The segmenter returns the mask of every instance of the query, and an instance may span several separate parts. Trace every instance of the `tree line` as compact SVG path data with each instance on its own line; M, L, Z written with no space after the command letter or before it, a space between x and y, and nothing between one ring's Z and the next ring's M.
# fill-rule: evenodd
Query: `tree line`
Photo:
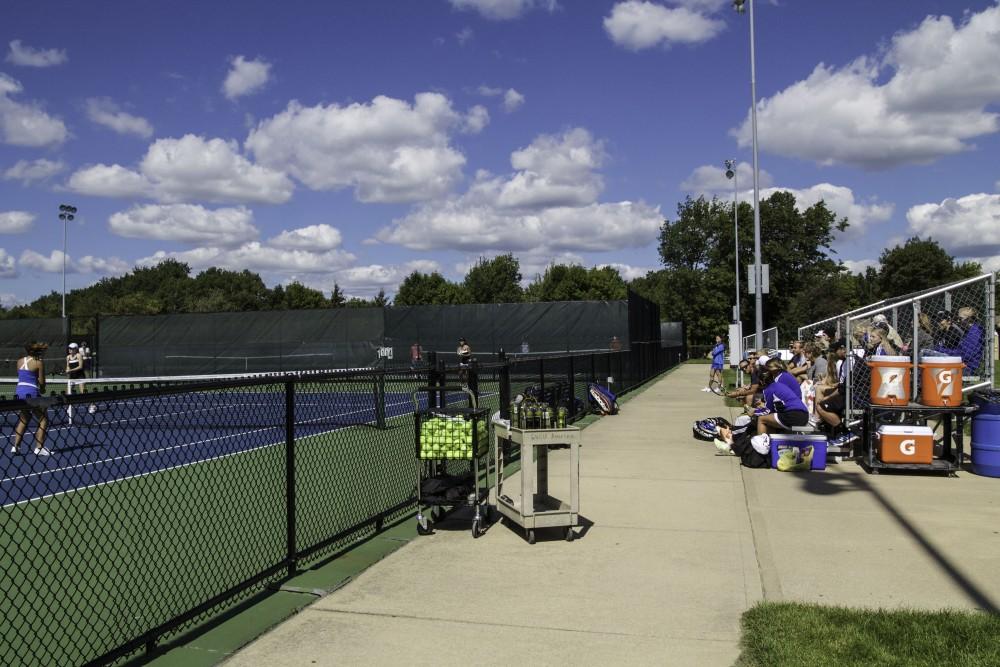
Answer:
M689 343L703 343L727 329L735 299L736 245L733 202L701 197L679 203L676 216L662 222L658 250L662 267L627 282L614 267L586 268L580 265L552 264L524 286L519 260L511 253L478 260L460 281L450 281L438 272L412 272L403 280L391 302L382 289L372 299L348 298L337 284L329 295L296 282L268 288L256 272L210 268L194 275L188 265L171 258L151 267L138 267L121 276L103 278L92 285L68 293L68 314L75 319L89 319L98 314L153 314L326 308L625 299L629 288L660 305L663 320L686 322ZM764 301L764 323L787 333L803 324L821 320L862 305L981 274L983 268L976 262L957 262L935 240L915 237L881 252L877 266L851 273L833 250L834 233L847 231L849 220L837 217L821 202L800 211L791 192L777 192L760 202L762 260L769 264L770 290ZM745 223L739 228L739 261L742 289L741 320L753 322L753 299L746 286L746 270L753 262L753 226ZM61 310L61 294L54 291L31 302L0 311L1 318L59 317ZM750 222L754 210L748 202L739 203L739 219Z

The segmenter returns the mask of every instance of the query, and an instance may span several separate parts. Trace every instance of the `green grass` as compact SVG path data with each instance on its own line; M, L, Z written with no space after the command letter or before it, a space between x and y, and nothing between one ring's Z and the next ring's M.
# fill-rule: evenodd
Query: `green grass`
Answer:
M1000 664L1000 616L979 612L954 611L870 610L787 602L762 602L744 613L742 619L741 655L737 664L743 667L801 666L820 667L860 667L891 666L896 667L983 666Z

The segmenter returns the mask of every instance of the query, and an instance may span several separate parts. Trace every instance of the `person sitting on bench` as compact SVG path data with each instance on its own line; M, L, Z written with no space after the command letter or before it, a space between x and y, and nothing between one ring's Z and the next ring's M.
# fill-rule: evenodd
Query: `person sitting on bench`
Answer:
M770 412L758 417L757 432L759 434L790 430L794 427L803 427L808 425L809 419L808 409L802 400L799 383L786 369L785 362L775 358L767 361L761 373L764 394L765 406Z

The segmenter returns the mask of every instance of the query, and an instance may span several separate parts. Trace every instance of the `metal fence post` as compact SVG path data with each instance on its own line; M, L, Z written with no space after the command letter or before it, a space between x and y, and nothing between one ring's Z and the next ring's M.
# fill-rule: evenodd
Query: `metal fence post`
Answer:
M539 381L539 388L542 395L544 395L545 383L544 362L544 358L538 358L539 369L538 373Z
M570 414L572 418L575 418L575 371L574 356L571 354L568 358L568 400L569 404L567 410Z
M375 392L375 414L376 428L382 430L386 430L385 399L385 370L378 372L375 379L374 394Z
M920 328L919 324L920 308L920 303L917 299L912 302L913 321L912 356L913 362L913 366L911 382L912 386L911 399L917 401L920 371L919 366L920 353L919 336Z
M478 362L474 357L470 362L468 370L468 387L475 397L477 403L478 405L480 394L478 384Z
M501 348L498 354L498 359L501 364L499 375L500 414L502 419L511 419L510 409L511 397L510 374L510 365L508 361L504 350Z
M293 380L286 380L285 385L285 462L286 484L286 554L287 576L292 577L297 571L296 509L295 458L295 388Z
M438 364L437 353L431 350L427 355L428 370L427 387L436 387L438 384ZM428 392L428 402L427 409L438 407L438 397L436 389L433 389Z

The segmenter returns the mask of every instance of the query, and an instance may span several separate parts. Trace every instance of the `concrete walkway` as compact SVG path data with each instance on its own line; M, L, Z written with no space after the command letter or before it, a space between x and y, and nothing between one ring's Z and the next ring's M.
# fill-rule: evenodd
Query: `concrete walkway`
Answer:
M470 537L467 522L446 522L434 535L416 538L341 589L321 599L230 658L231 665L425 664L430 665L588 664L731 665L739 655L739 615L763 597L870 606L996 608L1000 599L1000 481L963 473L957 478L889 475L867 476L853 463L832 466L825 472L794 474L742 469L735 457L716 456L713 445L693 440L689 426L695 418L730 413L716 396L700 392L708 367L686 364L626 403L618 416L603 419L584 430L581 470L582 513L590 524L573 544L543 533L533 547L506 525L496 525L477 541ZM566 479L559 458L550 458L552 495L558 495Z

